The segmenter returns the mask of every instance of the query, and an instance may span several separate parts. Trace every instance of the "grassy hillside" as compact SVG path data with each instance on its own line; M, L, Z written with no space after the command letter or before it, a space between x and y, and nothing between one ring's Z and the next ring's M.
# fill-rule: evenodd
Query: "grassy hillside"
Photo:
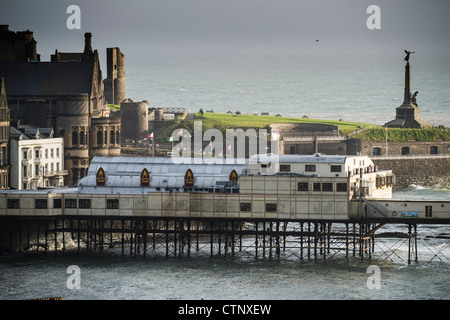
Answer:
M111 104L107 104L108 107L113 110L120 110L120 104L118 105Z
M387 131L388 141L393 142L404 142L413 140L418 141L436 141L445 138L446 141L450 141L450 128L446 128L446 131L440 128L422 129L409 129L389 128ZM381 127L375 127L356 135L353 137L368 141L380 142L386 140L386 131Z
M313 123L335 125L339 127L339 130L342 135L348 134L356 130L360 127L365 128L375 126L367 123L357 123L340 121L317 119L310 119L269 116L240 115L234 116L230 114L212 113L205 113L202 115L196 112L196 120L201 120L204 130L211 128L216 128L224 132L227 128L234 129L240 128L245 130L249 128L254 128L256 129L265 128L269 125L275 123Z

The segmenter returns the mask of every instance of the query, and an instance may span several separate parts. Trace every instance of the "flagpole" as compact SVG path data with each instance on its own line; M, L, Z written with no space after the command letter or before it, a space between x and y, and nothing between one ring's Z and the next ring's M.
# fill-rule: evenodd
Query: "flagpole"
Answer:
M155 157L155 142L154 131L152 134L152 157Z

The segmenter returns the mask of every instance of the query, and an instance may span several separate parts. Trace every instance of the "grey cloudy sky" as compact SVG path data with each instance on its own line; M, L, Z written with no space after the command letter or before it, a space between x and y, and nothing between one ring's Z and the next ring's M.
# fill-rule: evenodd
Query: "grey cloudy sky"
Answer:
M425 53L435 51L448 52L450 45L450 20L448 16L450 9L450 1L444 0L248 0L80 0L43 0L35 1L13 0L0 0L0 24L8 24L13 31L32 30L38 43L38 51L46 61L56 48L62 52L80 51L84 45L83 33L93 32L93 46L103 54L106 47L118 46L130 57L155 52L191 53L217 51L238 52L298 52L316 50L318 46L325 52L357 51L362 52L398 52L403 49L420 50ZM66 10L73 3L81 8L81 30L69 30L66 26L67 15ZM374 4L381 8L381 30L370 30L365 26L369 16L366 12L367 7Z

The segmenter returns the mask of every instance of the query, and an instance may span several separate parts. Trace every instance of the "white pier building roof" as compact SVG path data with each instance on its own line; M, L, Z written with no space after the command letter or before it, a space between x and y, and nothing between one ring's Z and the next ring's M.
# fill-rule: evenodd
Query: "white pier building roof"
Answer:
M194 163L194 158L176 158L182 163L176 163L174 159L170 157L107 157L97 156L92 159L87 176L80 180L78 185L80 193L146 193L152 191L180 191L179 188L185 188L185 175L188 169L191 169L195 176L195 185L191 188L202 189L214 187L220 182L224 182L229 181L230 174L234 169L239 176L249 168L248 159L224 159L212 164L205 164L204 159L198 159L200 163ZM105 186L97 187L96 177L97 171L101 168L105 170L106 178ZM141 174L144 169L148 170L150 176L149 187L142 187L140 182Z

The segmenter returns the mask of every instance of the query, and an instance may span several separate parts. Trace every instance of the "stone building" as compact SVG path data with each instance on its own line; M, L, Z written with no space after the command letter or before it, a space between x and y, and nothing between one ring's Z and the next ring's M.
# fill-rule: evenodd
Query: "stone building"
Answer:
M10 170L9 157L9 136L10 120L10 116L4 82L4 78L0 78L0 189L9 189L9 174Z
M0 61L19 62L40 61L40 55L36 51L36 47L37 43L33 36L33 32L28 30L20 32L16 32L10 31L8 25L0 25Z
M13 61L6 59L0 61L0 77L4 77L8 94L8 102L14 122L39 127L54 128L56 137L64 137L64 164L69 173L66 177L65 185L75 185L87 172L90 160L98 151L103 155L110 146L109 139L99 149L96 142L91 140L92 135L91 128L93 119L106 118L105 122L114 122L114 132L120 134L120 123L109 118L109 109L106 105L103 89L102 74L97 50L92 49L92 37L91 33L85 33L84 48L82 52L68 53L56 51L51 57L51 62L41 62L36 60L18 61ZM117 155L121 153L115 142L107 153ZM10 32L3 28L3 33ZM6 35L0 35L1 39ZM110 130L109 126L104 128Z
M280 154L290 154L309 155L317 153L321 153L333 155L343 155L347 154L347 145L346 138L340 135L338 126L322 124L308 123L276 123L269 126L269 130L278 130L280 134L279 150Z
M148 120L149 119L148 104L145 100L141 102L135 102L131 99L127 99L122 101L120 105L120 119L122 131L121 140L121 144L125 145L127 141L138 140L146 138L148 134L149 125Z
M107 78L103 81L104 85L104 92L106 103L118 105L125 99L125 76L124 55L119 48L107 48Z

